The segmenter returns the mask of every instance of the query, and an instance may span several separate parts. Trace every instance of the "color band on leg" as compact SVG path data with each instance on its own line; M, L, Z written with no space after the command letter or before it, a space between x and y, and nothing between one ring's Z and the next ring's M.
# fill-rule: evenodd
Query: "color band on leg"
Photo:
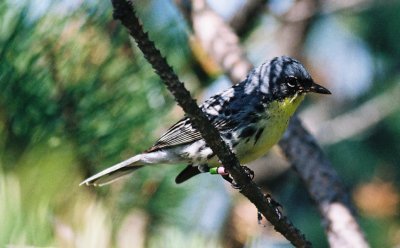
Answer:
M225 168L220 166L221 167L216 167L210 168L210 174L226 175L230 175L228 174L230 173L226 172Z

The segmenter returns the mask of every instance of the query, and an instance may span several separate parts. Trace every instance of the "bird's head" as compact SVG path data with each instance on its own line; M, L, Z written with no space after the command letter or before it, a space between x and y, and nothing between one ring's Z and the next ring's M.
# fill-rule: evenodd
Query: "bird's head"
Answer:
M269 92L271 92L274 99L280 99L289 98L311 92L322 94L332 94L329 90L314 82L312 78L308 72L301 63L294 59L286 56L278 57L271 60L269 64L269 71L268 75L269 81Z

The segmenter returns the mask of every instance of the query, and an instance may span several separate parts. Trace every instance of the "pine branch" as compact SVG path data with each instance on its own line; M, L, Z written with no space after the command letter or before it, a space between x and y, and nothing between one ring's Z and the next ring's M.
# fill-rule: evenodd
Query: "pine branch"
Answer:
M250 200L264 216L265 218L273 224L275 229L288 239L291 243L297 247L311 247L311 243L305 239L304 235L296 228L292 224L285 216L281 216L276 213L276 206L269 201L260 190L258 186L251 180L240 165L236 157L221 138L218 132L198 106L177 76L158 50L148 36L143 30L138 18L136 17L132 4L124 0L112 0L114 11L114 18L120 20L135 40L146 58L174 96L176 100L199 131L206 142L224 165L235 181L241 187L240 192Z

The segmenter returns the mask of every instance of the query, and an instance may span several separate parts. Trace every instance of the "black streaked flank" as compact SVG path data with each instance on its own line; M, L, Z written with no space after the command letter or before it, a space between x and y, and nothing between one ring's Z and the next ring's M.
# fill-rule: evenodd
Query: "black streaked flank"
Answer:
M256 131L256 130L253 126L249 126L245 128L244 128L241 133L240 132L239 138L247 138L252 136Z
M260 128L257 132L255 136L254 146L256 144L261 136L262 132L263 134L264 128Z

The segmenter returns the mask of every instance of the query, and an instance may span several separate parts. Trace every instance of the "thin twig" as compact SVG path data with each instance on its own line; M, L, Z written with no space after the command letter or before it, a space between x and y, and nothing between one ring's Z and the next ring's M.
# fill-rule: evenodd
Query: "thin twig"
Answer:
M256 205L257 208L264 216L268 220L274 225L275 229L288 239L291 243L297 247L310 247L311 245L305 238L298 229L294 227L286 217L282 217L276 214L276 209L261 192L259 188L247 175L232 152L223 141L215 127L211 125L206 116L197 105L176 75L173 70L162 56L159 51L149 39L147 33L144 32L140 23L134 12L132 4L122 0L112 0L114 11L114 18L120 20L134 38L147 59L175 97L175 99L189 117L209 146L218 157L227 169L237 184L241 186L240 192Z

